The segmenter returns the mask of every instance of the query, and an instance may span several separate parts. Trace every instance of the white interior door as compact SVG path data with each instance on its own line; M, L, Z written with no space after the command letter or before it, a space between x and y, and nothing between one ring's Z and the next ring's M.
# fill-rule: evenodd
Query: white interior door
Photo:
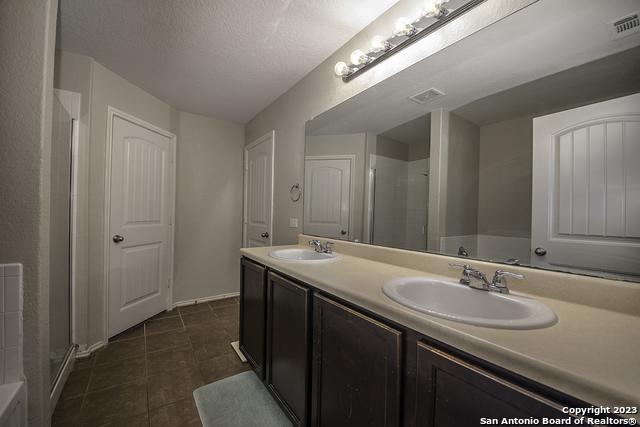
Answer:
M532 254L534 264L564 266L585 269L605 270L614 273L640 275L640 93L536 118L533 122L533 181Z
M244 247L253 247L270 246L272 242L273 190L273 166L274 144L274 131L248 145L245 149L245 160L244 164L245 172L244 207Z
M308 234L337 239L349 239L350 223L350 211L352 191L352 158L320 158L306 157L305 162L304 228L304 232Z
M174 138L169 134L114 114L112 121L111 147L110 212L108 291L108 337L112 336L166 309L169 302L169 289L171 284L173 188L174 180L173 166Z

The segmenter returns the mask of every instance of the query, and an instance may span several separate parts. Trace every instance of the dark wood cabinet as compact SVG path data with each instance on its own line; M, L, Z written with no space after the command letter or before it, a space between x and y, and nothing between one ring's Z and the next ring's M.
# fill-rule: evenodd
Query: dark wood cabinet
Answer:
M310 370L311 308L311 294L310 290L274 273L268 273L268 284L267 311L268 315L267 328L267 356L266 385L279 402L295 426L307 426L308 420Z
M240 319L239 342L241 350L259 377L264 379L265 342L266 320L266 268L242 257L241 265L240 308Z
M241 266L240 347L252 366L294 425L321 427L347 426L351 427L400 426L451 427L480 425L482 417L488 421L484 424L499 424L503 418L525 419L532 418L568 419L569 415L562 413L562 407L586 407L590 405L447 345L352 305L326 296L313 286L297 282L243 257Z
M400 425L400 398L402 333L367 316L325 297L314 294L314 307L312 405L312 426L385 426L390 427Z
M482 418L489 419L515 418L526 419L530 417L539 418L568 418L567 414L561 413L562 406L478 367L419 341L417 347L417 364L416 425L432 427L448 427L480 425Z

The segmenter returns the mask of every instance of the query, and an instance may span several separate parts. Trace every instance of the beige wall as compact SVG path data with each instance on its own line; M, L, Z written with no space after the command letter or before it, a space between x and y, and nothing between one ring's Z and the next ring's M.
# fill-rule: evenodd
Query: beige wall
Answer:
M480 127L478 222L478 233L492 235L529 238L531 234L532 168L532 118L524 117L487 125Z
M244 143L244 126L237 124L180 112L117 75L88 57L58 50L57 57L55 87L80 93L82 97L79 162L78 233L75 243L78 249L76 284L76 343L87 347L100 342L104 339L104 199L107 109L109 105L176 134L177 138L175 258L174 271L174 302L219 295L238 291L239 273L236 256L241 245L242 227L242 158Z
M57 0L44 0L36 2L20 0L3 0L0 9L0 136L0 263L23 263L23 346L24 374L27 380L29 424L33 426L49 426L49 310L48 280L49 270L49 196L53 69Z
M477 234L478 202L478 178L479 140L480 136L479 127L473 123L451 113L449 117L448 166L447 180L446 223L445 231L441 236L457 236Z
M242 216L244 126L238 124L187 113L179 113L177 160L177 190L176 205L174 302L230 293L239 291L239 252L242 242Z

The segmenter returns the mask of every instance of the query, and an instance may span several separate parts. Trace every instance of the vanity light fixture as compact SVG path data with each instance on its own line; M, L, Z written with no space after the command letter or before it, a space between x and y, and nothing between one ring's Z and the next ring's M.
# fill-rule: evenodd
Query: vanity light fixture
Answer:
M353 65L356 66L367 64L373 60L374 59L367 55L362 51L360 50L356 50L351 53L350 60Z
M358 49L353 51L350 57L351 66L341 61L336 64L334 68L335 74L342 78L344 82L348 82L372 67L431 33L475 7L486 0L468 0L456 9L449 10L446 5L451 0L426 0L421 15L414 19L403 17L396 19L392 35L388 38L379 35L372 38L370 50L366 52Z
M416 34L420 30L415 27L413 21L406 17L402 17L397 19L394 26L394 30L393 35L399 37L405 36L410 37Z

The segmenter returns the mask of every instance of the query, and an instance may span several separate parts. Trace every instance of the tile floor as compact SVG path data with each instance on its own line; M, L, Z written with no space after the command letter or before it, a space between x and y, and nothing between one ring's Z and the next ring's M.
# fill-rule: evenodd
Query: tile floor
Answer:
M229 343L238 339L239 306L237 297L216 301L177 308L170 312L163 312L111 339L107 347L96 352L91 358L78 360L64 388L52 419L52 426L125 426L130 427L201 426L192 393L198 387L249 369L249 365L240 361Z

